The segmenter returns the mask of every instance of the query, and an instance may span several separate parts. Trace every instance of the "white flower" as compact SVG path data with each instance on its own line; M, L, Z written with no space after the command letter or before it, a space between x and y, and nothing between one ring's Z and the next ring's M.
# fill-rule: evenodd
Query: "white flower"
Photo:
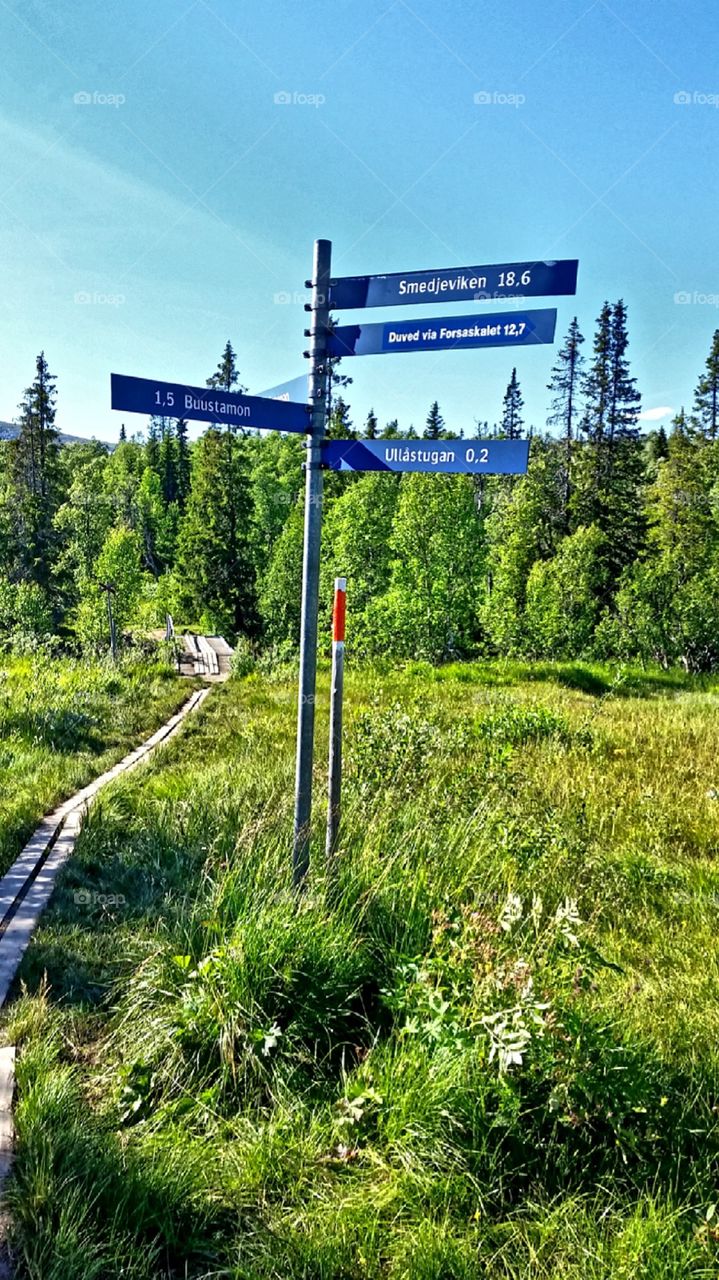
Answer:
M507 899L502 912L499 923L501 928L506 932L510 932L514 925L522 919L523 911L523 906L521 897L516 894L510 894Z
M557 907L555 915L555 924L567 944L574 947L579 945L576 929L583 923L579 915L577 900L567 897L561 905Z
M268 1057L272 1049L276 1047L282 1032L278 1024L274 1023L264 1037L262 1049L262 1055Z

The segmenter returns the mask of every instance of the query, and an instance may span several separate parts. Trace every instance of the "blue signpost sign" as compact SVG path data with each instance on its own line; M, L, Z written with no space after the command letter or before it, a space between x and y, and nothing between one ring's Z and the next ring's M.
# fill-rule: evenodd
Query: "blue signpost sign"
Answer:
M543 296L571 295L576 292L578 260L558 260L514 263L333 279L330 284L330 307L337 309L348 309L419 303L430 303L460 301L480 301Z
M299 401L306 402L308 395L308 376L305 374L298 377L258 393L262 398L266 398L285 401Z
M556 309L495 313L479 317L474 315L340 326L329 335L328 350L331 356L351 356L401 352L504 346L524 346L553 342L557 315Z
M112 409L151 415L230 424L244 428L304 433L310 430L310 416L306 405L212 389L111 374Z
M529 440L427 440L405 439L363 440L333 439L322 443L322 461L326 468L339 471L370 471L493 474L523 474L527 470L529 451Z

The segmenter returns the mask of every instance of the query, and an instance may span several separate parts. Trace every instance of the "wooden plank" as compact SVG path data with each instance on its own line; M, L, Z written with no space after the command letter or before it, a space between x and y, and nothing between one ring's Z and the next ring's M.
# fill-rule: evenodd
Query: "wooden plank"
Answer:
M211 690L195 691L178 713L149 739L110 770L83 789L40 825L16 861L0 882L0 926L5 925L0 938L0 1006L3 1004L37 922L52 893L56 876L72 852L87 808L94 797L103 786L139 764L178 733L188 715L202 704ZM25 896L12 914L18 896L24 892Z

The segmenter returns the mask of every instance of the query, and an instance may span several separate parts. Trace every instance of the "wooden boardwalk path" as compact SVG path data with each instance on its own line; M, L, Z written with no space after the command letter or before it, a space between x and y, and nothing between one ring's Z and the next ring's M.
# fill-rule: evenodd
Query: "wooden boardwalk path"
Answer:
M72 853L86 812L93 799L105 785L144 762L159 747L171 740L183 727L188 716L199 708L210 693L209 687L193 693L177 713L149 738L112 768L73 796L44 819L0 882L0 1007L4 1004L16 973L42 913L50 899L58 873ZM0 1191L11 1166L13 1150L12 1100L14 1085L14 1046L0 1047ZM0 1205L0 1280L11 1275L10 1262L4 1243L7 1225Z

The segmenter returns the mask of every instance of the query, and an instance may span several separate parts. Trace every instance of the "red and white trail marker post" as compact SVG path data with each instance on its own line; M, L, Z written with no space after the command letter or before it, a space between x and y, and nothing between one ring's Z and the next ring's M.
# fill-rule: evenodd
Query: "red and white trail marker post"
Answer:
M336 578L333 613L332 658L328 800L326 847L327 859L333 854L338 836L341 810L343 696L345 639L346 597L346 578Z

